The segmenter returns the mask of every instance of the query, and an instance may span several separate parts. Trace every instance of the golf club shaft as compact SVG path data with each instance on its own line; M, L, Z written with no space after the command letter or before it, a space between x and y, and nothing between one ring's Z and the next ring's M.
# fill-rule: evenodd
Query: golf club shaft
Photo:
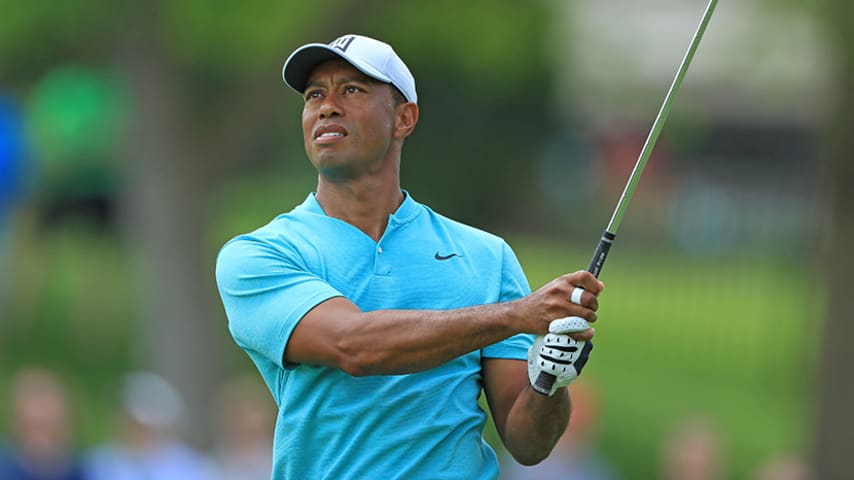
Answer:
M606 229L606 232L616 235L628 205L633 195L642 173L653 150L664 124L669 114L674 97L678 91L716 5L717 0L710 0L701 21L663 102L625 187Z
M703 16L666 95L645 142L616 207L595 251L587 270L595 276L599 276L629 203L670 111L673 100L681 85L683 79L705 31L718 0L710 0L707 6ZM534 389L541 393L548 394L556 378L554 375L542 371L535 382Z

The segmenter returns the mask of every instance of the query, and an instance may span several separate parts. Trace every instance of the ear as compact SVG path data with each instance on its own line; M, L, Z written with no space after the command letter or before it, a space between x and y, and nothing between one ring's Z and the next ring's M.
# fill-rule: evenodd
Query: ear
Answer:
M396 105L395 113L394 137L402 139L408 137L414 129L419 117L419 110L417 104L411 102L407 102Z

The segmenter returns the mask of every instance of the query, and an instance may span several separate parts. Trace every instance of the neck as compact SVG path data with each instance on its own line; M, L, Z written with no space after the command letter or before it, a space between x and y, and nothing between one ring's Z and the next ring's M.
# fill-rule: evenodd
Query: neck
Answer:
M316 196L317 200L327 215L348 222L378 242L382 236L387 226L389 215L395 212L404 200L397 175L387 179L375 177L371 177L345 182L331 182L320 174Z

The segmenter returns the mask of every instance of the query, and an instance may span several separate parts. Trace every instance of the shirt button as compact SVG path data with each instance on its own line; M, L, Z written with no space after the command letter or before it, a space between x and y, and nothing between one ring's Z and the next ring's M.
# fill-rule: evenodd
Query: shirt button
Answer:
M382 254L383 252L383 250L381 246L378 246L377 251L377 253Z

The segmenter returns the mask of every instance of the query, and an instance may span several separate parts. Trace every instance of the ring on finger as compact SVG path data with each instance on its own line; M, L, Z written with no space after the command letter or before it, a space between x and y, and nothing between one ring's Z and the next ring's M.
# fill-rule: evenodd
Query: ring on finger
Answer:
M575 304L580 305L581 305L582 294L586 291L585 290L579 287L575 287L571 294L570 301Z

